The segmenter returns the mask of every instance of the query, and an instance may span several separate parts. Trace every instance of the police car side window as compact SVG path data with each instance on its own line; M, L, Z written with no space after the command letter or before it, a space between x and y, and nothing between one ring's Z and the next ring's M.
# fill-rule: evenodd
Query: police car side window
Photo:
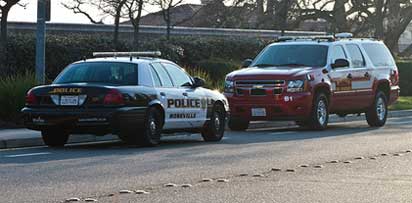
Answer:
M348 46L347 44L347 49L351 57L352 67L355 68L361 68L365 66L366 65L365 60L360 49L357 45L353 44L349 44Z
M172 64L166 63L162 63L165 67L168 72L171 76L174 83L176 87L181 87L187 85L191 85L192 83L192 81L190 77L183 71L178 67Z
M173 84L171 80L169 75L164 68L160 63L153 63L152 66L155 70L155 71L158 75L161 81L163 87L173 87Z
M152 75L153 79L154 86L157 87L161 87L162 85L160 79L158 75L154 69L153 66L150 66L150 71Z

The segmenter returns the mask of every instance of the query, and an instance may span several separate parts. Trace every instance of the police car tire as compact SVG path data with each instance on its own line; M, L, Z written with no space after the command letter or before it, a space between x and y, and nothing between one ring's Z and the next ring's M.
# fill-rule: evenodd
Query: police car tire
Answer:
M41 133L43 141L47 146L52 147L62 147L67 143L69 136L69 132L56 128L49 128L51 129L46 129L41 131Z
M150 107L147 111L145 118L144 124L144 128L142 129L136 128L132 130L133 129L124 130L119 134L119 138L126 143L130 145L136 145L148 147L157 146L160 142L162 123L162 118L161 114L158 109L154 107ZM154 121L156 125L156 132L157 133L153 134L150 127L152 119L154 119Z
M241 118L235 117L230 117L228 122L228 126L230 130L235 131L244 131L248 129L250 121Z
M308 125L309 128L313 130L325 130L327 127L329 119L329 105L327 96L323 93L320 93L316 94L313 105L312 104L312 109ZM321 104L322 102L325 106L323 107L326 108L325 114L325 121L322 123L321 124L320 119L318 113L318 109Z
M218 104L213 107L213 110L211 118L205 125L202 130L201 134L204 140L208 142L213 142L220 141L223 137L225 129L226 117L225 110L223 106ZM219 120L218 125L220 126L218 127L216 126L216 122L215 121L217 115Z
M381 127L386 124L387 119L387 115L388 111L387 106L387 100L386 96L382 91L378 91L375 97L373 104L368 110L366 113L366 119L369 126L374 127ZM382 109L383 107L385 111L382 115L384 116L381 118L379 118L378 106L379 99L381 103L382 101L383 103Z

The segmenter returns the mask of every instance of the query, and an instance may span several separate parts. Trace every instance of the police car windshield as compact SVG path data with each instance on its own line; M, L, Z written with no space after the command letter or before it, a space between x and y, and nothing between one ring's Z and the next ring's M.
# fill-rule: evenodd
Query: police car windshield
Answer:
M266 67L277 66L300 67L300 66L315 67L322 67L326 65L328 49L328 46L322 45L273 45L275 46L270 46L263 50L256 58L251 66L254 66L262 68Z
M130 63L108 62L84 62L86 63L73 64L66 68L56 79L53 83L55 84L78 83L96 83L112 85L120 86L127 85L138 85L138 78L137 65Z

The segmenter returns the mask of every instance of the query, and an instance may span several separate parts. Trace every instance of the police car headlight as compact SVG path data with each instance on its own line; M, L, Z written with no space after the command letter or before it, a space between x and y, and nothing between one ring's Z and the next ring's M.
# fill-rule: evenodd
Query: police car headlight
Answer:
M234 81L226 80L225 83L224 88L224 92L227 93L234 93Z
M302 80L291 80L293 81L288 81L287 93L288 92L302 92L304 89L304 81Z

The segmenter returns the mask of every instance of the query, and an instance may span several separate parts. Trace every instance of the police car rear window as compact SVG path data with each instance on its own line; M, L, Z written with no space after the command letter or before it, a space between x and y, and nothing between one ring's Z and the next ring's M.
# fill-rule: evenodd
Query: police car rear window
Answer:
M98 83L102 84L122 86L129 85L138 85L138 76L137 65L130 63L108 62L91 62L87 63L72 64L68 67L58 76L54 82L54 84L71 83Z

